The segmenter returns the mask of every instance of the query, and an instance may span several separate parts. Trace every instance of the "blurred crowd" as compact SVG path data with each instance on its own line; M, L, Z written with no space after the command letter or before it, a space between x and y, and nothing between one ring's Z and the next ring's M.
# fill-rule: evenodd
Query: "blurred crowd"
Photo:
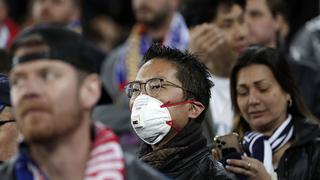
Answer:
M5 162L19 153L18 164L28 143L35 142L28 135L27 124L19 124L19 106L18 85L31 91L33 85L28 85L26 78L14 84L11 77L26 75L32 71L35 64L24 70L26 64L36 59L62 59L82 72L99 74L96 81L93 77L88 86L87 98L83 98L87 103L78 102L84 107L83 111L97 124L87 126L97 131L91 142L98 142L101 125L113 129L109 136L117 136L122 150L140 161L120 166L131 167L136 163L145 162L132 172L141 171L146 177L164 179L306 179L314 180L320 177L320 49L320 1L278 0L9 0L0 0L0 161ZM244 150L240 152L222 151L214 137L222 137L235 131ZM57 178L40 156L35 161L39 163L39 178L49 179L46 175ZM58 107L74 105L62 102L64 94L55 101ZM30 154L40 151L35 144ZM134 177L127 169L118 171L127 171L127 178ZM173 87L183 91L182 95L177 91L169 89ZM44 36L39 39L33 35L38 33ZM23 177L17 169L16 178ZM158 175L151 167L163 173ZM92 62L82 63L85 58ZM89 179L90 174L86 174L85 179ZM121 157L127 163L126 156Z

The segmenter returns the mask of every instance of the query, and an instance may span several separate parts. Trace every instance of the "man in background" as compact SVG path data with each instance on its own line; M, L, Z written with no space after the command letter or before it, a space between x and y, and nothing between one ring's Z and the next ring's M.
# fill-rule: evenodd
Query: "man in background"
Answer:
M289 63L293 72L295 79L302 97L307 106L316 117L320 118L320 94L318 93L320 88L320 75L318 70L316 67L304 62L299 62L295 61L294 57L289 57L286 53L287 48L286 45L285 40L290 30L287 20L287 6L283 0L247 0L246 9L246 16L245 18L248 25L249 31L249 37L250 44L255 44L264 46L269 47L276 48L283 52L284 56L289 59Z
M31 11L33 22L33 23L37 24L46 23L53 23L68 27L79 32L81 31L80 24L81 4L81 0L32 0Z
M190 29L191 37L190 46L190 50L200 56L200 60L208 67L211 74L211 79L215 85L211 90L211 97L207 117L203 125L209 142L213 141L213 137L216 135L221 135L229 133L231 131L233 122L233 113L231 103L229 76L233 65L241 53L245 50L248 45L248 30L244 20L244 12L245 2L240 0L220 0L216 1L206 0L186 0L182 10L183 14Z

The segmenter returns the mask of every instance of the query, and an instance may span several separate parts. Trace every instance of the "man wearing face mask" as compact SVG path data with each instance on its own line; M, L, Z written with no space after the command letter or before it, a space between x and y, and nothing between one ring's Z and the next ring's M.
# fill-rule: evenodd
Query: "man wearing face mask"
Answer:
M171 49L167 47L158 45L153 45L147 52L143 59L141 67L136 77L135 81L130 82L126 87L127 94L130 99L131 117L131 123L136 133L144 142L141 147L139 154L140 159L169 176L175 179L213 179L217 180L222 179L233 179L233 175L226 172L221 164L213 159L206 145L206 140L202 134L201 124L210 99L210 89L214 84L209 80L210 74L205 66L197 60L197 58L187 53L183 53L176 49Z

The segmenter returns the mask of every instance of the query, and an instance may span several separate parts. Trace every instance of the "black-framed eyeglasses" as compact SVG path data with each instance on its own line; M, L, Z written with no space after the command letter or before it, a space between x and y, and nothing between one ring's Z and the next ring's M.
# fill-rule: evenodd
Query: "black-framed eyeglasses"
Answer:
M3 120L1 121L0 119L0 127L6 124L7 123L17 122L14 120Z
M133 81L127 84L126 88L125 89L126 93L129 98L134 98L141 94L142 89L143 87L147 95L153 96L153 97L157 95L164 86L172 86L178 88L179 88L194 95L194 93L176 84L169 81L165 80L161 78L152 78L143 83L144 82L137 81Z

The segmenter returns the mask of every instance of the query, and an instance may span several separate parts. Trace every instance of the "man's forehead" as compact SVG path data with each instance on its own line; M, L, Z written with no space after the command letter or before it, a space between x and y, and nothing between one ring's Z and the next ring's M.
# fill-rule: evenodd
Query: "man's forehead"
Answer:
M172 62L168 61L169 60L158 58L156 58L149 61L142 66L138 72L136 80L141 81L146 81L152 78L161 78L167 80L176 80L177 70L177 69L176 65Z
M61 70L66 69L71 70L69 69L74 69L72 66L58 59L37 59L39 60L35 60L27 62L21 63L15 66L12 69L10 74L11 76L15 74L33 72L40 71L46 69L54 69Z
M233 19L238 17L242 15L243 14L243 10L240 5L236 4L233 4L229 6L220 6L220 8L218 10L215 21L229 19Z

